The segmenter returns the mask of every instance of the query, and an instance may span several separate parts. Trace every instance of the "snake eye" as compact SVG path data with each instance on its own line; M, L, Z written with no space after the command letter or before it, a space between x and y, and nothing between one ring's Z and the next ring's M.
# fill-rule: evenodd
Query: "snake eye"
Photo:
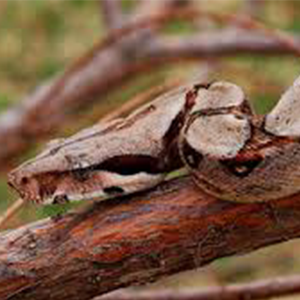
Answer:
M263 159L259 157L250 160L242 161L237 161L233 159L231 160L225 160L221 161L221 165L222 164L226 167L228 171L238 177L245 177L252 173L253 171L259 164L262 160Z

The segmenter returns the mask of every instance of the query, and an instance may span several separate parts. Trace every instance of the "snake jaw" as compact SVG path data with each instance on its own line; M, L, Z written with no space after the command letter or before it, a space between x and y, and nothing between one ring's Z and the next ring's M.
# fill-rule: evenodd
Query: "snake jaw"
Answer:
M10 173L8 177L8 183L20 196L22 198L26 201L32 202L34 203L38 203L42 202L42 197L39 182L34 178L30 178L24 175L19 174L16 172L12 173Z

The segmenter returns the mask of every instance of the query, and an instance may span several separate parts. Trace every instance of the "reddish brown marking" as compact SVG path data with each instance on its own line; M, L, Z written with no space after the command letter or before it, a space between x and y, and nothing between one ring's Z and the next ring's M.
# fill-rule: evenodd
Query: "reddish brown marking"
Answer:
M213 83L198 83L200 84L195 84L192 89L187 92L185 97L186 101L185 104L185 108L186 110L190 110L195 104L195 100L198 94L199 89L203 88L204 89L208 89L211 85Z
M263 156L260 155L255 153L247 152L249 153L244 153L244 155L240 154L236 156L236 157L232 159L224 160L220 161L223 166L225 166L228 171L238 177L243 178L247 176L253 172L256 168L263 160Z
M165 149L161 156L163 158L161 162L163 166L162 165L162 169L168 172L179 168L183 166L183 163L180 157L178 150L178 140L179 134L181 130L185 123L187 115L195 104L195 100L198 94L198 90L201 88L208 88L211 84L196 84L191 90L186 93L185 97L186 99L184 108L178 113L176 117L172 122L168 130L165 134L163 138Z
M252 151L244 151L237 154L234 159L235 162L240 163L251 161L258 161L263 159L263 156L259 153Z
M274 148L278 147L279 148L283 147L285 145L299 142L298 139L290 137L280 137L268 134L261 131L261 129L254 126L252 126L252 134L251 139L249 139L244 147L241 152L247 151L256 152L260 151L260 150L273 147Z
M52 196L55 191L60 181L62 181L65 176L66 178L66 174L60 173L46 173L36 176L36 178L40 187L40 194L42 198L42 199Z
M186 98L185 104L185 108L189 110L190 109L194 106L195 102L195 101L197 94L195 90L191 90L186 93L185 100Z
M239 105L239 108L241 112L250 116L254 115L253 114L252 108L251 108L249 100L248 102L247 99L243 99L245 100Z

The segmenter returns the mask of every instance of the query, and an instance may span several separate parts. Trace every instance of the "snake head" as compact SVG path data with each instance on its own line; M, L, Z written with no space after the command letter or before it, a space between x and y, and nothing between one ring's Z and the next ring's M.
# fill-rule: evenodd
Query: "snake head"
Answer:
M17 172L11 172L8 176L8 183L10 187L11 187L18 193L20 197L26 201L37 202L37 203L41 201L41 197L39 189L39 185L36 179L30 178L27 176L20 174L15 173Z
M73 148L70 152L67 145L61 145L63 152L59 150L49 156L49 149L42 153L34 159L25 163L13 170L8 175L8 183L25 201L40 204L62 204L73 201L86 200L93 199L100 200L134 192L154 186L162 180L165 175L157 169L158 159L145 155L122 155L87 165L83 164L82 158L74 156Z
M124 122L116 120L104 125L97 125L82 131L68 138L51 143L36 157L24 163L9 173L8 178L9 185L26 201L41 204L60 204L73 201L93 199L100 200L134 192L153 187L164 178L165 174L160 167L160 162L156 154L156 149L146 152L143 144L138 142L132 134L134 130ZM124 127L123 131L114 130L119 123ZM138 151L139 143L143 151ZM127 141L131 137L131 142Z

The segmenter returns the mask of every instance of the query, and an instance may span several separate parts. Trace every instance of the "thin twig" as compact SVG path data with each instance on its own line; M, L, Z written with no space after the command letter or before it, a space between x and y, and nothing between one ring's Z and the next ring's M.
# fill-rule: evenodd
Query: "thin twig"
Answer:
M121 2L122 1L116 0L98 0L99 3L102 10L102 14L101 14L108 29L116 29L121 27L125 21L124 19L125 17L122 11Z
M227 300L240 299L256 300L269 299L273 297L287 296L300 293L300 276L295 275L293 276L279 277L266 280L260 280L249 283L231 285L219 287L212 287L199 290L192 289L187 291L173 291L169 290L159 291L133 292L128 292L124 291L120 292L115 292L110 295L94 298L94 300L170 300Z
M265 7L265 0L244 0L243 7L243 13L248 15L257 19L258 18L263 14L263 10Z
M24 202L22 198L18 198L13 204L9 206L5 212L0 216L0 230L4 228L2 227L8 224L7 223L21 208L24 204Z

